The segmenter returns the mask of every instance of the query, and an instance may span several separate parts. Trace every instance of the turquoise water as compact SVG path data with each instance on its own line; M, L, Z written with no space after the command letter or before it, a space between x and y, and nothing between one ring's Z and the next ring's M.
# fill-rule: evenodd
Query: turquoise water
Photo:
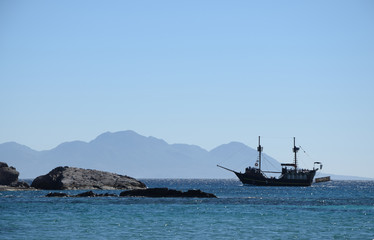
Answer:
M193 188L216 194L219 199L183 199L177 198L167 199L106 197L100 198L48 198L44 197L49 191L0 192L0 239L374 239L374 181L337 181L315 184L311 187L265 187L243 186L237 180L184 180L180 179L158 180L142 180L150 187L166 187L182 190ZM95 191L99 193L111 192L119 194L121 191ZM66 191L73 195L84 191Z

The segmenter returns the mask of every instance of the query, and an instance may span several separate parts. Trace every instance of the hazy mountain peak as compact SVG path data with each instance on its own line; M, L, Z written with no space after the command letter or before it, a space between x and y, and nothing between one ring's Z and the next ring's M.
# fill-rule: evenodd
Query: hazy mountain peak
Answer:
M228 144L223 144L211 150L210 152L215 153L217 153L223 151L242 151L248 149L253 149L242 143L233 141L234 142L226 143Z
M238 148L242 147L244 148L248 148L248 146L240 142L235 141L231 141L233 142L230 142L226 144L223 145L225 145L233 147L238 147Z
M29 147L25 145L20 144L15 142L6 142L1 144L0 143L0 148L1 148L14 151L31 151L35 152L35 150L34 150Z
M118 139L132 137L142 137L142 136L131 130L128 130L124 131L112 132L108 131L106 132L101 134L94 139L93 141L99 141L109 139L114 139L112 138Z

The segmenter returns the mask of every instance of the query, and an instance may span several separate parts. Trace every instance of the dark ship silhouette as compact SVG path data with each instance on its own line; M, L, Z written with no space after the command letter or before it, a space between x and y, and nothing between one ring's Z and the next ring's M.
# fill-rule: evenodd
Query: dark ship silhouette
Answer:
M239 179L243 184L248 184L262 186L310 186L313 182L314 177L316 173L319 169L314 167L312 170L304 169L299 169L297 163L297 153L300 148L295 146L295 137L294 140L294 145L293 149L294 155L294 163L281 163L282 168L282 172L266 171L261 170L261 155L263 148L260 143L260 136L259 139L259 146L256 148L259 153L258 160L255 165L255 167L247 167L244 173L239 172L217 165L217 166L229 171L234 172ZM265 173L278 173L282 174L277 178L273 177L267 177ZM322 168L321 162L314 162L314 164L319 164L321 170Z

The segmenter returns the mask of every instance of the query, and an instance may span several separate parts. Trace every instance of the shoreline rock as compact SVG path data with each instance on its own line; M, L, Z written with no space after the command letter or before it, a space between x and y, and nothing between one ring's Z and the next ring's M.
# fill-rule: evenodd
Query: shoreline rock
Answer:
M30 187L17 187L6 185L0 185L0 191L26 191L37 190L37 189Z
M30 186L38 189L49 190L66 190L89 189L114 190L117 189L145 189L147 185L135 179L130 177L108 172L95 170L70 167L64 166L66 167L58 167L49 172L48 174L37 177Z
M0 191L7 191L26 190L30 188L30 186L25 182L21 182L18 180L19 172L13 167L4 162L0 162Z

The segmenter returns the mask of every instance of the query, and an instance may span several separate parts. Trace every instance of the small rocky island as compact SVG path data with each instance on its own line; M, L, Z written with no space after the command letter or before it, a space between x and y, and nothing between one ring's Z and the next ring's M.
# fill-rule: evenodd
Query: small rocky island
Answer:
M37 177L32 183L31 186L37 189L50 190L66 190L89 189L114 190L115 189L145 189L147 185L133 178L113 173L95 170L70 167L64 166L66 167L58 167L49 172L48 174Z
M30 187L26 182L22 182L18 180L19 172L13 167L4 162L0 162L0 191L4 191L25 190L30 188Z

